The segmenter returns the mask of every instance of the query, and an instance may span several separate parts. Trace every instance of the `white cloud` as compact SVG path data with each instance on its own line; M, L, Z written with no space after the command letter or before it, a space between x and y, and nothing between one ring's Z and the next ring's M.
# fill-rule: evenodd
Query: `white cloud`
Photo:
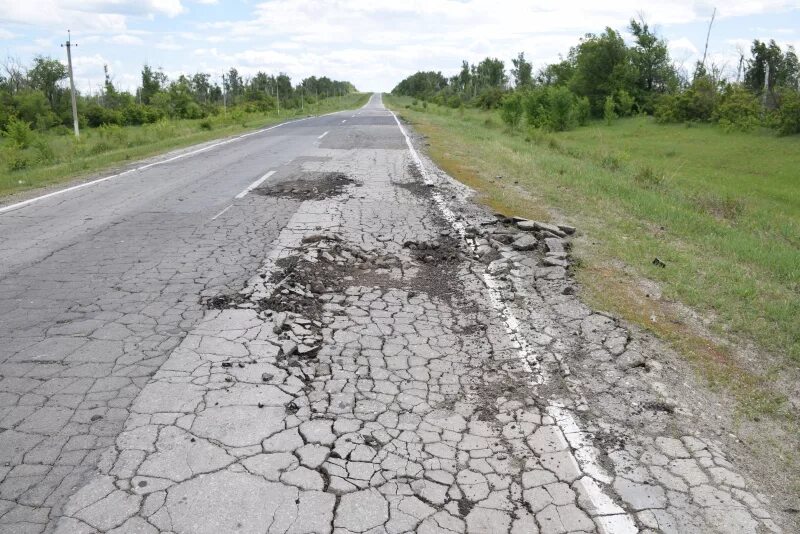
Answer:
M0 28L0 40L10 40L16 38L16 34L10 31Z
M673 39L668 42L668 46L671 54L673 55L678 54L683 54L687 52L693 54L698 54L699 51L695 45L686 37L682 37L677 39Z

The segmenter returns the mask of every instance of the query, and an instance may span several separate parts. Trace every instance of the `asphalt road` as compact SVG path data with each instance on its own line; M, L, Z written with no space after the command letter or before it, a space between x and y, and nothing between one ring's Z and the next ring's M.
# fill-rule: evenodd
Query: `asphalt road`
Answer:
M321 145L342 145L351 134L346 122L357 112L343 112L290 123L166 163L0 212L0 430L0 515L17 510L18 519L43 523L97 463L97 452L112 443L128 415L128 407L148 378L202 315L201 297L238 289L261 262L271 243L301 203L297 201L238 195L269 172L268 184L291 175L308 152ZM22 464L36 464L35 470L21 474Z
M407 132L375 95L364 108L290 123L221 143L212 143L142 164L123 175L0 211L0 533L79 532L337 532L777 532L768 501L736 469L719 445L699 432L695 421L666 409L642 410L641 406L668 406L647 381L671 379L658 374L659 349L641 345L614 320L588 309L571 293L564 229L497 221L468 200L468 194L416 152Z

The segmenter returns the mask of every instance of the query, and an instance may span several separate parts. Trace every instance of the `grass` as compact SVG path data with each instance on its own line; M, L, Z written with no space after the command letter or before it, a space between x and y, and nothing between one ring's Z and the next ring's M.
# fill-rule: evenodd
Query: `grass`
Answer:
M0 197L28 190L64 182L126 163L175 149L263 127L294 118L364 106L369 97L367 93L355 93L336 99L324 99L318 105L307 107L304 111L292 109L262 113L245 113L241 110L229 110L227 114L196 120L173 120L140 126L87 128L82 130L80 138L75 140L70 131L37 133L32 144L24 150L13 147L7 139L0 137Z
M660 125L645 117L617 120L609 126L599 122L561 134L506 128L496 112L414 105L411 99L386 96L383 101L428 138L430 156L447 173L477 190L483 203L502 213L547 220L555 216L578 226L582 236L575 240L576 274L588 305L611 312L654 333L683 355L711 388L731 399L740 434L754 456L776 476L800 472L800 416L787 400L786 390L795 390L800 364L800 179L800 136L777 137L771 132L727 133L711 125ZM800 493L800 476L791 476L788 485L795 494ZM656 256L667 264L664 268L652 264Z

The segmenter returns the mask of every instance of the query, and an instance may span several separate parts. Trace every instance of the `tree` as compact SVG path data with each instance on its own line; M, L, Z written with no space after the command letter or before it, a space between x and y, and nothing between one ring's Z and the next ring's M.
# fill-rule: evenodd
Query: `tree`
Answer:
M574 52L575 62L575 71L569 83L571 89L579 96L586 96L589 100L595 115L603 116L603 110L607 96L612 96L620 89L626 89L630 87L633 76L628 48L619 33L611 28L606 28L605 32L600 35L587 34Z
M167 77L161 70L155 71L148 65L144 64L142 72L142 86L139 91L141 102L145 104L150 104L153 97L159 92L165 89L167 82Z
M511 60L514 67L511 71L511 73L514 79L515 87L519 88L532 86L532 64L524 58L524 53L520 52L516 58Z
M507 77L505 73L504 63L501 59L487 57L477 65L477 77L482 87L500 88L504 87L507 81Z
M654 95L668 92L677 88L677 75L671 61L668 50L667 42L656 35L643 20L631 19L629 28L635 39L635 44L630 50L631 63L635 72L635 89L634 96L640 101L651 101Z
M60 62L53 59L41 56L34 57L34 66L28 73L28 78L31 88L42 92L45 96L50 105L51 109L56 110L58 95L61 90L58 86L59 82L67 77L67 68Z

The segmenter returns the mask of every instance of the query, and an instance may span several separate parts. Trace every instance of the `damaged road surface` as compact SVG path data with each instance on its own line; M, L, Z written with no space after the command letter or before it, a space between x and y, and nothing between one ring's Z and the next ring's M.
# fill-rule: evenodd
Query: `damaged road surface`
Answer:
M714 434L694 425L652 348L609 316L593 312L577 299L569 272L569 241L574 228L489 214L469 201L469 192L417 154L407 130L375 97L361 110L311 120L202 154L204 167L217 157L234 158L207 179L182 184L195 192L160 191L168 197L135 213L120 204L106 223L38 257L27 251L14 267L3 264L3 358L0 370L0 532L117 533L357 533L780 532L778 512L733 462ZM261 169L234 186L224 184L246 159ZM269 170L276 172L234 203L232 195ZM36 219L35 206L0 216ZM136 177L142 188L164 188L169 176L156 183ZM105 261L87 261L91 251Z

